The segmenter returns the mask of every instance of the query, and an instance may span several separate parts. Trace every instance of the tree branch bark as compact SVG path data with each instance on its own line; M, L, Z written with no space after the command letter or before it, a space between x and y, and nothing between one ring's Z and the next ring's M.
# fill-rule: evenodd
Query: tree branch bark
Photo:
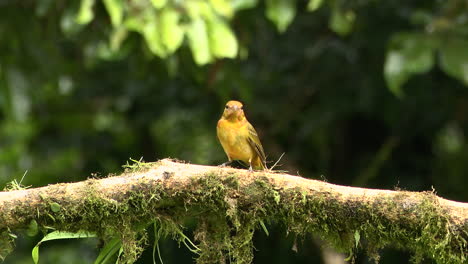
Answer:
M252 238L254 230L272 222L284 224L289 231L301 235L311 233L319 236L339 250L347 253L365 249L370 257L378 259L378 250L388 246L410 250L416 259L431 258L438 263L468 263L468 204L443 199L430 192L415 192L369 189L341 186L285 174L265 171L251 172L244 170L187 164L166 159L153 163L138 163L134 168L120 175L99 179L90 179L81 182L56 184L38 188L0 192L0 245L12 244L9 233L26 228L35 222L40 228L51 227L65 231L75 231L82 230L95 232L104 239L117 235L123 242L126 261L132 263L138 256L138 240L148 223L156 221L165 233L174 234L181 240L187 239L181 232L184 221L195 218L199 222L194 235L200 249L197 261L201 263L222 263L227 259L239 263L248 263L252 261Z

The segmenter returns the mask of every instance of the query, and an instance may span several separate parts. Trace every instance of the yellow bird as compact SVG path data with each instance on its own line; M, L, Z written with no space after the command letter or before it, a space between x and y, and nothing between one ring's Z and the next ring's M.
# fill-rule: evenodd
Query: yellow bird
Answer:
M257 133L252 125L249 123L244 114L242 103L237 101L229 101L226 105L222 116L217 124L217 136L225 152L228 157L229 161L223 164L231 163L233 160L237 160L249 165L249 171L253 168L257 170L262 170L266 168L266 159L265 154Z

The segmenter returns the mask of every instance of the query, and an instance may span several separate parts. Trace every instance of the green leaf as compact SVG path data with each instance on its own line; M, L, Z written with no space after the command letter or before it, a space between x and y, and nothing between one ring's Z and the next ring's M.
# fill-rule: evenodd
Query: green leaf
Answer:
M224 21L219 19L212 21L208 21L209 37L210 42L209 43L212 54L216 57L221 58L225 57L226 58L235 58L238 53L238 43L236 38L231 29Z
M32 258L35 264L37 264L39 260L39 246L44 242L52 240L63 239L68 239L87 238L96 237L96 235L92 233L86 232L75 232L77 233L67 232L55 231L48 234L40 241L37 244L33 249L32 252Z
M109 46L110 50L113 52L115 52L119 50L124 40L127 38L128 34L128 30L124 26L120 26L113 29L110 35Z
M138 32L143 35L144 39L148 46L150 51L154 54L160 57L165 58L168 54L165 46L161 37L161 24L159 15L153 10L147 10L147 11L138 16L133 16L126 18L124 22L124 26L129 30Z
M321 7L323 3L323 0L309 0L309 2L307 8L308 11L314 11Z
M278 204L280 203L281 197L279 193L280 192L274 191L273 194L275 203Z
M395 95L399 96L403 95L401 87L409 78L411 74L405 70L406 58L401 52L397 51L391 51L387 53L386 60L384 66L384 73L387 84L389 88Z
M269 232L267 228L266 227L266 226L262 220L259 221L259 222L266 235L269 236Z
M187 35L188 33L189 44L195 61L198 65L202 65L206 64L210 62L212 58L210 51L208 35L207 28L205 22L201 18L193 19L188 28Z
M344 36L350 33L353 27L353 26L355 19L355 15L354 11L350 10L346 11L343 10L335 4L335 6L332 11L331 20L330 18L329 26L333 31L342 36Z
M162 42L169 53L172 53L178 49L182 44L185 32L183 27L179 24L180 18L180 13L175 10L176 9L170 8L164 8L160 14L160 28L161 32Z
M38 233L38 226L37 221L33 219L29 224L27 230L26 229L26 234L31 237L34 236Z
M162 8L167 5L168 0L151 0L152 5L156 8L158 9Z
M50 205L51 210L54 212L59 212L61 207L60 204L59 204L55 202L51 202Z
M468 85L468 40L463 39L459 38L453 38L444 41L440 49L440 65L443 71L449 75L464 82L465 85Z
M161 264L163 264L163 262L159 246L159 242L161 238L162 233L161 235L162 230L160 225L158 225L156 221L154 223L153 221L154 238L153 251L152 255L153 259L153 264L155 264L157 263L155 258L156 250L158 255Z
M143 23L141 18L140 17L132 16L127 18L124 21L124 25L127 29L131 31L135 31L141 33L143 32L143 29L144 23Z
M391 46L387 54L384 69L384 75L389 88L396 96L402 96L403 94L401 87L412 75L426 72L432 68L434 64L434 57L435 43L431 37L423 34L409 33L401 33L394 36L391 41Z
M252 8L256 6L258 2L258 0L233 0L231 1L232 7L233 9L237 11L240 10Z
M78 9L73 6L72 6L68 8L63 12L63 13L60 20L60 26L65 35L69 36L77 33L85 26L82 24L77 23L77 17Z
M34 263L37 264L39 260L39 249L37 244L33 249L32 252L32 258Z
M117 238L114 238L108 242L100 252L98 256L94 262L94 264L104 264L108 263L111 259L119 250L122 247L121 240Z
M344 261L354 263L354 257L353 250L351 249L349 249L349 255L348 257L344 259Z
M215 18L219 16L208 2L204 1L188 1L185 6L188 14L191 19L195 19L202 18L206 20L210 20Z
M35 12L37 16L42 17L47 14L53 5L51 5L55 2L52 0L41 0L43 1L38 1L36 4L36 8Z
M355 242L356 249L358 247L360 240L360 234L358 230L356 230L354 234Z
M120 247L117 258L118 260L123 253L123 247Z
M464 147L465 141L463 130L457 122L452 121L445 125L445 127L441 129L438 134L435 144L438 151L441 155L448 155L452 154L461 153Z
M296 12L296 0L266 0L266 14L267 18L271 20L276 26L279 32L284 32L294 19Z
M233 13L234 11L230 0L210 0L210 3L213 8L217 13L221 15L229 18L233 16Z
M123 0L104 0L104 5L111 19L111 24L115 27L119 26L122 22L123 17L124 5Z
M163 43L162 40L158 31L159 29L159 24L156 17L153 15L149 16L147 16L147 21L145 25L143 27L143 35L148 46L152 53L163 58L167 56L167 54Z
M95 0L82 0L81 3L80 8L77 15L76 20L77 23L82 25L87 24L92 21L92 20L94 16L93 7L95 3Z

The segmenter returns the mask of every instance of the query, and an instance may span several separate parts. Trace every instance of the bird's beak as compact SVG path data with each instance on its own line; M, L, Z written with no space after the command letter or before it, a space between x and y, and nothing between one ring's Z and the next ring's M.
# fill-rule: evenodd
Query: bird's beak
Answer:
M239 110L239 108L236 104L235 106L234 104L233 109L235 111Z

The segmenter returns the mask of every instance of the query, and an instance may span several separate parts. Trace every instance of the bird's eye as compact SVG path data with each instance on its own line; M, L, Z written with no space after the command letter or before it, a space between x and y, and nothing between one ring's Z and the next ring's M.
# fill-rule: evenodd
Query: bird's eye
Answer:
M242 111L243 107L243 106L241 106L240 108Z
M227 105L226 104L225 109L228 109L230 107Z

